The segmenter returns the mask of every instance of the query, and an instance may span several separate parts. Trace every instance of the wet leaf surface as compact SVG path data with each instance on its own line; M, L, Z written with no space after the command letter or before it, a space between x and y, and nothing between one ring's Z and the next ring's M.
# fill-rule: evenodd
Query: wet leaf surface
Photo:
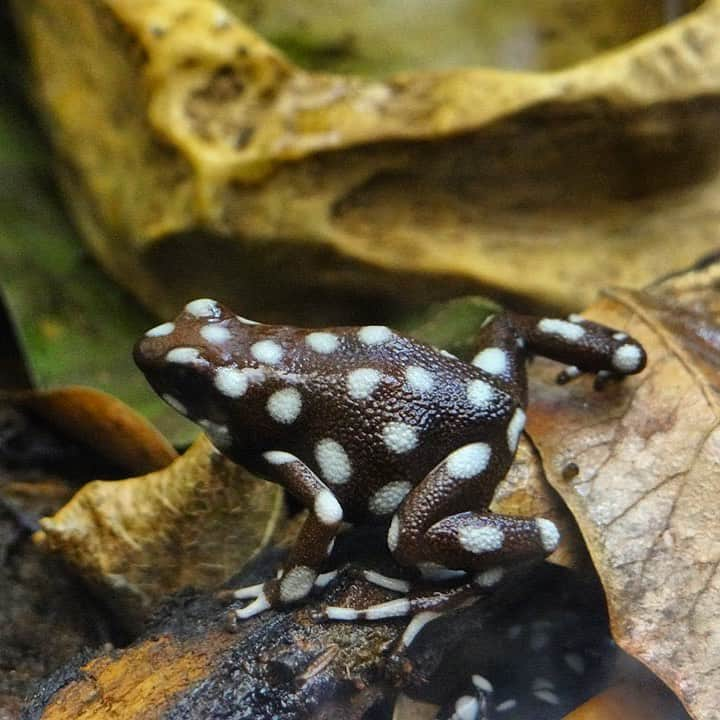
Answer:
M557 368L539 360L533 374L528 430L541 456L547 477L574 514L606 591L613 633L620 646L644 662L672 687L696 719L713 719L720 703L720 532L716 511L720 497L720 448L718 388L718 284L720 265L713 264L659 283L645 292L613 292L586 313L587 317L626 330L643 343L649 354L649 367L643 374L594 394L587 379L567 388L556 388L551 382ZM578 472L568 475L566 468L573 463Z

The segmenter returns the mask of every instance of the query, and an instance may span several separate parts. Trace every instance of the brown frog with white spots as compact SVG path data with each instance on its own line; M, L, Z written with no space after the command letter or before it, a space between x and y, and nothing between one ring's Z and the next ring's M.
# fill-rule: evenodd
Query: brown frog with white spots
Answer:
M135 348L135 360L153 387L172 407L202 426L222 454L281 485L311 512L279 576L259 585L234 591L233 597L253 601L233 613L238 621L266 609L300 601L333 574L318 575L342 522L385 524L389 549L399 564L416 567L427 581L463 577L464 582L422 598L405 597L362 610L329 607L324 616L337 619L381 618L446 607L499 581L508 565L544 557L556 548L560 535L551 520L498 515L488 510L495 488L510 468L524 424L527 398L526 359L536 353L569 365L557 377L563 383L585 372L596 372L599 383L643 370L646 360L642 347L629 336L574 315L567 320L498 314L479 333L477 352L470 364L383 326L308 329L260 324L240 317L216 301L201 298L188 304L176 320L149 330ZM409 583L368 572L368 579L405 594ZM408 626L408 643L421 625L420 620Z

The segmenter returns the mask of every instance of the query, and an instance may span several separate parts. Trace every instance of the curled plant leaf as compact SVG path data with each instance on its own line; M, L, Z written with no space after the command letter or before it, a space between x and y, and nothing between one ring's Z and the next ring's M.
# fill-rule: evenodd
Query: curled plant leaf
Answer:
M539 360L533 374L528 430L540 454L548 478L575 516L606 592L613 632L618 643L659 675L673 689L696 720L714 719L720 702L720 524L716 518L720 499L720 394L720 306L717 293L720 264L715 263L656 285L645 292L614 291L587 312L586 317L626 330L643 343L650 359L646 372L594 394L587 378L562 389L552 383L557 368Z
M296 65L220 3L209 0L100 0L91 4L68 0L16 0L12 5L33 66L36 92L57 152L63 187L80 230L101 263L147 306L169 316L191 296L218 296L245 314L264 320L344 323L386 315L388 309L487 289L545 305L579 307L612 281L634 288L689 262L716 246L718 175L714 167L720 87L720 2L707 0L691 13L614 51L553 72L511 72L477 66L431 72L421 68L381 80L311 71Z
M145 473L163 468L176 458L177 454L166 438L144 418L120 400L104 392L89 387L73 386L45 391L34 391L7 393L5 397L14 405L28 410L41 417L57 429L60 434L91 447L111 462L133 473Z
M203 435L187 452L166 468L143 476L112 482L95 481L85 486L55 516L41 520L42 530L35 535L36 541L48 550L58 552L106 597L128 626L135 626L161 597L188 585L203 588L215 587L233 574L268 542L282 513L282 492L279 487L257 479L218 453Z

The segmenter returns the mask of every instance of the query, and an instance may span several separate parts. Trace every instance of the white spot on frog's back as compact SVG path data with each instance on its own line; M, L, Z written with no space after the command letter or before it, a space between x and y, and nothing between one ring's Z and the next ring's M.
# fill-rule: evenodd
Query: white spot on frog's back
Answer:
M357 334L361 343L368 345L376 345L384 343L390 340L393 336L392 330L385 326L372 325L362 327Z
M636 370L640 367L642 359L642 353L639 347L635 345L625 344L617 348L613 354L612 361L613 367L619 371L625 373L630 373Z
M170 363L191 365L202 360L198 349L191 347L177 347L169 351L165 356L165 360Z
M488 383L480 379L476 379L468 383L467 390L467 397L469 402L475 407L486 409L491 407L495 399L495 392L493 387Z
M537 327L541 332L558 336L569 342L575 342L584 336L585 330L582 326L576 323L552 318L543 318L538 322Z
M231 334L229 330L221 325L214 324L210 324L202 327L199 332L203 339L212 345L219 345L225 343L231 339Z
M172 322L167 322L162 324L148 330L145 334L148 337L157 337L169 335L173 332L175 328L175 324Z
M419 366L408 366L405 371L405 375L408 386L413 390L420 393L430 392L434 385L434 377L431 372Z
M350 479L352 472L351 464L347 454L341 444L330 438L326 438L319 441L316 445L314 451L315 458L320 468L322 477L328 482L335 484L344 484Z
M486 468L489 462L491 455L491 450L489 444L478 442L466 445L451 453L447 458L445 462L448 475L454 479L468 479L483 472Z
M382 373L376 369L370 368L359 368L348 373L347 380L348 392L351 398L358 400L363 400L368 398L376 388L382 379Z
M301 412L302 406L302 398L299 391L295 388L284 388L273 393L267 401L266 408L271 417L277 422L284 424L289 424L295 421Z
M305 338L306 344L314 351L320 354L329 354L335 351L339 345L339 341L336 335L328 332L311 332Z
M491 347L481 351L472 359L472 365L492 375L505 375L509 368L507 353L502 348Z
M369 500L369 508L372 513L379 516L386 515L394 512L401 503L412 488L411 482L403 481L395 481L387 484L374 493Z
M266 364L276 364L282 360L283 354L283 350L280 344L272 340L262 340L254 343L250 348L251 355L259 362Z
M417 432L415 428L405 423L393 421L386 424L382 430L382 435L384 443L388 449L395 453L400 454L408 452L416 447L418 442Z
M184 308L186 312L196 317L214 317L220 314L220 309L218 304L215 300L207 298L202 298L189 302Z
M577 653L569 652L563 656L565 664L578 675L583 675L586 669L584 657Z
M309 593L313 586L317 573L311 568L307 566L296 566L287 572L280 580L280 596L282 601L286 603L294 602L303 598Z
M560 700L556 693L548 689L540 689L533 692L533 695L538 699L549 704L554 705L560 705Z
M463 526L458 531L458 539L460 544L465 550L474 554L479 554L496 551L502 548L504 540L504 533L498 528L491 526Z
M525 413L521 408L517 408L514 413L512 418L507 428L507 439L508 447L511 452L515 452L519 441L520 434L524 427L526 419Z

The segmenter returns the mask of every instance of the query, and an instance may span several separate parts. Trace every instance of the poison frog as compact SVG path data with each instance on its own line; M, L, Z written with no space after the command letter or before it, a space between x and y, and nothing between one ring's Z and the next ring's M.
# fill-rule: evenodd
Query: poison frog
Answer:
M501 515L488 511L495 488L511 466L525 422L527 399L526 360L532 355L542 355L565 364L557 382L564 383L585 372L596 373L597 384L642 371L647 359L641 344L628 335L575 315L559 320L503 312L491 318L480 331L471 363L380 325L310 329L262 324L241 317L217 301L204 298L189 302L177 318L149 330L135 345L134 359L156 392L175 409L202 427L220 453L284 488L310 512L278 576L263 583L233 591L233 598L252 601L232 613L241 621L267 609L299 602L333 575L320 573L343 522L384 525L389 550L400 565L414 567L428 583L461 577L464 581L425 597L409 596L410 582L367 572L367 579L407 595L360 610L326 607L325 617L338 620L369 619L415 615L406 631L407 641L442 607L497 584L509 566L545 557L557 548L560 533L550 519Z

